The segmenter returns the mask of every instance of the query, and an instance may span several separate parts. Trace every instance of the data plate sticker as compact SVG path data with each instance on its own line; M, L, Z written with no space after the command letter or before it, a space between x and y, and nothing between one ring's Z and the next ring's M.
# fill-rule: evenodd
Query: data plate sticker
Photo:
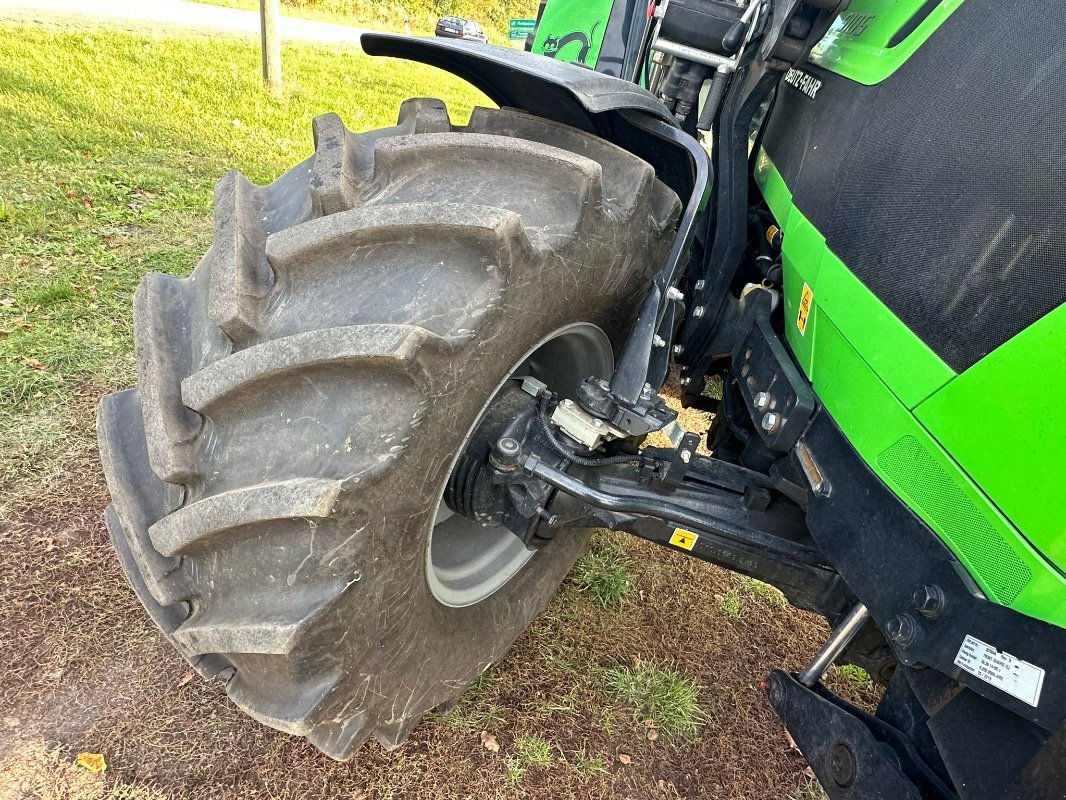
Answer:
M995 647L967 634L954 661L955 665L1001 690L1034 707L1038 706L1045 674L1045 670L1003 651L998 651Z

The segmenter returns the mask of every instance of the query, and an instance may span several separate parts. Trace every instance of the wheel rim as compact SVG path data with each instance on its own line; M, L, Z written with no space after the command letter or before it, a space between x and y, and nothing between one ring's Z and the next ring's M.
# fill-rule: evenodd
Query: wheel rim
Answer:
M540 341L517 362L497 386L492 396L484 405L458 448L437 498L437 512L426 549L426 575L431 592L441 604L453 607L469 606L484 600L512 579L535 557L536 552L528 550L516 536L504 527L484 527L450 510L443 501L444 488L457 461L496 396L510 379L530 376L542 381L563 398L575 398L578 386L589 375L608 377L613 370L613 352L608 338L600 328L588 323L575 323L557 330Z

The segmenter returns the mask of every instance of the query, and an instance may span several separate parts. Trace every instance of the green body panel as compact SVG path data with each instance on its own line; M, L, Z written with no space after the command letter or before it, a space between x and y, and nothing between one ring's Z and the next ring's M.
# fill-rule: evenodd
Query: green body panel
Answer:
M761 153L757 163L756 177L771 208L786 234L783 241L783 259L786 269L795 264L803 264L798 291L786 293L786 319L791 322L786 327L790 343L809 376L814 366L811 355L810 320L806 335L801 335L796 324L800 291L804 282L812 289L817 307L828 314L906 407L912 408L953 378L955 373L846 268L842 261L826 246L825 239L793 204L792 195L765 153Z
M1058 325L1059 347L1066 348L1062 335L1063 313L1046 318L958 377L847 269L793 202L791 193L765 153L760 154L755 178L783 232L784 306L786 338L822 403L866 463L946 543L988 598L1026 614L1066 628L1066 578L1026 538L954 456L956 445L945 437L946 450L915 411L937 408L951 414L952 388L959 383L975 416L992 381L1010 380L1002 371L1017 363L1008 348L1035 346L1042 324ZM975 451L967 462L994 468L992 460L1003 436L988 436L989 425L971 420L953 431ZM805 284L814 295L803 334L797 324L799 301ZM995 386L1003 414L1009 414L1014 400ZM1046 366L1038 372L1033 364L1033 383L1048 378ZM1043 353L1029 358L1055 358L1042 338ZM1003 483L1010 484L1012 466L1003 465ZM1056 444L1048 441L1043 452L1050 461ZM993 425L1000 434L1007 423ZM1060 376L1054 385L1066 389Z
M1066 565L1066 428L1061 421L1066 389L1066 306L1060 306L984 358L916 408L916 416L1038 549L1057 565Z
M580 63L594 68L597 63L607 25L615 0L587 0L580 3L551 2L547 4L537 26L532 52L549 56L561 61Z
M813 49L810 59L813 63L863 84L870 85L880 83L896 71L961 4L964 0L943 0L905 37L894 46L889 46L895 36L926 4L926 0L853 0L845 13L838 18L822 41Z

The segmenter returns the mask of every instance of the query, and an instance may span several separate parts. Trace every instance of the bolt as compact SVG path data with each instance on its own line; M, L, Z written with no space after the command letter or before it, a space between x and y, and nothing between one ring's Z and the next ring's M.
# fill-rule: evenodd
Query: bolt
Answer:
M692 316L696 318L700 318L704 315L705 311L704 306L696 306L692 312Z
M690 463L692 454L690 450L685 449L680 452L680 457L682 461L687 464Z
M680 290L672 286L667 289L666 295L669 300L676 301L680 301L684 299L684 295Z
M660 348L665 346L666 342L661 336L655 335L653 339L653 347Z
M691 383L691 377L687 376L683 376L680 380L681 385L687 385Z
M754 406L758 411L764 411L770 406L771 400L771 396L765 392L757 392L753 398Z
M685 349L683 345L679 344L675 344L672 349L672 351L675 356L679 356L683 353Z
M497 443L497 450L501 455L510 456L517 456L520 451L520 446L518 441L509 437L502 437Z
M905 647L915 642L918 636L919 630L915 620L907 613L897 615L888 621L885 626L885 633L892 642L900 646Z
M559 519L557 515L549 511L542 506L538 506L537 513L546 524L553 527L559 524Z
M703 290L706 285L706 281L703 279L699 279L695 284L695 290L698 292Z
M602 420L598 419L594 419L592 425L597 428L602 428L604 424Z
M767 681L767 689L769 700L774 707L779 706L784 700L784 691L778 680L772 677Z
M912 596L915 607L921 614L929 618L934 618L940 615L946 603L946 599L943 591L938 585L932 584L916 589Z
M780 415L774 412L768 412L763 417L761 421L761 427L766 431L771 432L775 430L780 422Z
M851 787L857 778L858 768L855 756L848 744L842 741L837 741L830 750L828 756L828 770L831 778L836 785L843 789Z
M564 399L562 402L563 406L568 408L573 407L574 404L572 400L568 399Z

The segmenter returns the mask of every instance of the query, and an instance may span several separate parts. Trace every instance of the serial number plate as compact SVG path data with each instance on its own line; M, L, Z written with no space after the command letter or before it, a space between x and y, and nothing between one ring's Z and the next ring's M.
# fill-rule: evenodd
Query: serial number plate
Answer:
M998 651L995 647L967 634L954 661L955 665L1001 690L1034 707L1038 706L1045 674L1045 670L1035 665L1018 658L1004 651Z

